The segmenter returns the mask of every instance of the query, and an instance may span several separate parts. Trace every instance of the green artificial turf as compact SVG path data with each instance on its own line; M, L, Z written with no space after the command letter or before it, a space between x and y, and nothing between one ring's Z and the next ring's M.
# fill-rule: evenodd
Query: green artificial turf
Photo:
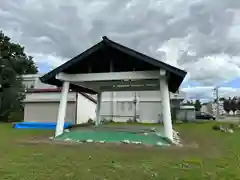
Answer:
M125 140L129 140L131 142L141 142L142 144L149 145L154 145L159 144L166 145L170 144L162 138L156 135L156 133L147 133L147 135L144 135L144 133L138 134L139 133L126 132L110 131L112 130L106 131L95 131L91 129L90 130L86 130L80 129L82 130L77 130L69 132L67 132L57 138L58 140L62 140L69 139L75 141L80 140L80 141L92 139L95 142L105 141L107 143L120 143Z

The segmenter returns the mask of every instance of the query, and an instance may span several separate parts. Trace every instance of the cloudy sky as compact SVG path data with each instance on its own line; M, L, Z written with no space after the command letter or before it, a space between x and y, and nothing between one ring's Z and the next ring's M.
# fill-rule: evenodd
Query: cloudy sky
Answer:
M14 41L24 45L28 54L34 57L41 73L43 73L57 66L101 40L101 37L105 35L113 40L175 66L185 69L188 73L187 77L182 85L181 89L186 92L189 98L200 98L207 99L212 98L212 90L215 85L221 85L220 94L225 96L232 95L240 95L240 46L240 0L234 0L127 0L40 0L0 0L0 29Z

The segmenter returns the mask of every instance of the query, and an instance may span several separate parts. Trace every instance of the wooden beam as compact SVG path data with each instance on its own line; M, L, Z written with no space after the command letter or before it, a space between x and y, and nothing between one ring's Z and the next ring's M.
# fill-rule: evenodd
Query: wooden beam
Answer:
M70 83L72 84L83 87L90 89L97 92L100 92L100 87L90 83L80 82L72 82L74 83Z
M97 73L79 74L73 74L59 73L55 78L63 81L75 82L98 81L105 81L124 80L134 80L153 79L158 79L160 78L160 74L159 71L135 71L133 72L117 72L101 73Z
M159 80L151 79L148 79L146 80L127 81L99 81L83 82L77 83L75 84L83 85L85 87L92 87L90 86L95 87L108 86L125 85L141 85L154 84L158 85L159 84Z
M114 87L116 88L110 87L106 87L108 86L102 87L100 89L100 91L107 92L111 92L111 91L115 92L120 91L154 91L159 90L160 86L156 85L158 86L142 86L136 87L138 86L126 87Z

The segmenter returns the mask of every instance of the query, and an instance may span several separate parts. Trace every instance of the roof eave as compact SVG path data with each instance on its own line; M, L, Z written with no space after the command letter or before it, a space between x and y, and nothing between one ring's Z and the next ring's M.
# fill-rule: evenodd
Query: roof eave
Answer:
M78 62L82 60L99 49L106 45L107 46L111 47L138 59L144 61L153 65L157 67L162 68L169 72L170 73L180 77L181 82L177 82L177 84L179 84L178 88L171 89L171 92L177 91L181 83L185 77L187 73L187 72L178 68L172 66L163 62L136 51L113 41L112 41L105 36L102 37L103 40L98 43L89 49L83 52L77 56L53 70L39 78L41 82L48 84L50 84L60 86L62 85L62 82L56 79L55 78L55 77L58 73L63 72L68 68ZM81 88L89 91L91 95L92 94L98 93L87 88L82 87L78 87L81 89ZM70 85L73 86L73 87L74 92L77 87L74 87L77 85Z
M72 59L61 65L55 69L42 76L39 78L41 82L48 84L54 85L56 85L49 82L51 81L60 81L54 78L58 73L62 72L71 66L80 61L95 51L103 47L105 42L101 41L100 42L91 47L91 48L84 51L78 55L72 58ZM89 92L91 92L91 94L96 94L96 92L92 90L89 89ZM89 88L86 88L82 87L82 88L87 89Z

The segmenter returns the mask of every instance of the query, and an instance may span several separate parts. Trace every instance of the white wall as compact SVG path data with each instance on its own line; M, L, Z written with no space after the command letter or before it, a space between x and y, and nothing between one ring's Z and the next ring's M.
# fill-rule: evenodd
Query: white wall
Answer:
M60 102L32 102L34 103L29 102L24 104L24 121L27 122L56 122L58 113L59 103ZM65 122L70 122L75 123L76 107L76 106L75 102L68 102L67 105L66 113Z
M140 107L139 106L140 112L140 122L145 123L156 123L162 120L162 103L160 101L156 101L148 102L144 101L139 103Z
M135 96L135 93L139 100L140 101L151 101L153 102L158 101L156 102L161 101L160 92L161 91L140 91L136 92L132 91L125 91L121 92L103 92L102 97L102 101L112 101L112 96L114 99L114 101L133 101ZM179 93L174 94L170 92L170 98L173 99L184 99L185 95L185 94L181 92Z
M57 109L53 112L52 108L49 108L49 113L48 111L46 115L46 111L43 112L42 109L38 108L38 109L35 108L35 111L39 113L34 113L37 117L39 119L33 119L33 121L45 118L46 122L47 121L54 121L57 119L55 118L46 118L52 114L55 116L57 116L58 105L60 101L61 92L46 92L44 93L28 93L27 92L26 97L24 102L30 107L32 108L37 107L33 105L41 103L41 107L45 107L48 108L51 103L55 103ZM84 96L80 94L78 94L77 109L77 124L83 123L88 121L89 119L90 118L94 120L96 115L95 111L96 107L96 104ZM74 92L69 92L68 97L68 105L69 107L71 103L74 103L74 104L70 106L75 110L76 104L75 106L76 97L76 93ZM25 118L25 121L29 121L29 118ZM28 117L30 116L28 112ZM27 106L24 107L27 108Z
M84 96L80 94L78 94L77 108L77 124L83 123L88 121L91 117L91 119L95 119L96 114L95 109L96 111L96 104ZM60 100L61 92L46 92L42 93L27 93L24 101L25 103L38 102L59 102ZM24 75L23 78L23 83L27 88L31 88L31 84L32 86L33 84L35 89L54 89L57 87L42 83L39 78L41 76L37 74L38 75ZM76 93L74 92L69 92L68 95L68 101L75 102L76 100ZM90 96L96 99L95 95L88 95ZM41 112L39 113L43 113L45 112Z
M80 94L78 94L77 101L77 124L86 123L91 117L91 119L95 119L96 113L96 104L87 98Z
M59 102L60 100L61 92L45 92L43 93L27 93L25 98L24 102L48 102L57 101ZM74 92L69 92L68 95L68 101L75 101L76 97L76 93Z

